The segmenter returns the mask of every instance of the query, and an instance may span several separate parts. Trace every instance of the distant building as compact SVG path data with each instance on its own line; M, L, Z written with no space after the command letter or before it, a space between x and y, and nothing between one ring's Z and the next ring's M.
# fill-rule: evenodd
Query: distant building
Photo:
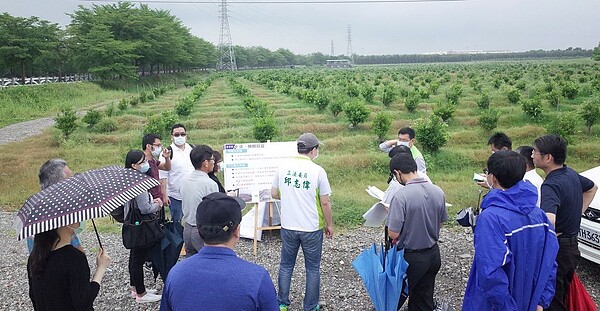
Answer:
M352 67L350 60L344 59L341 59L337 60L326 60L326 66L329 68L348 68Z

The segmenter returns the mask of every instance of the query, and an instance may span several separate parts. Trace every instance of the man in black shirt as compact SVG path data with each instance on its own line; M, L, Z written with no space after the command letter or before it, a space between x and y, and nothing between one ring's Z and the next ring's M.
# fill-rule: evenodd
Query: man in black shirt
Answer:
M554 299L547 310L566 310L564 300L579 261L580 254L578 249L577 238L580 227L581 216L589 206L595 195L597 187L592 181L578 174L572 169L564 164L566 157L566 142L558 135L546 135L538 138L534 141L534 149L532 156L535 166L542 169L546 174L546 178L541 187L541 207L546 213L549 219L555 228L559 243L559 249L556 261L558 265L556 280L556 287Z

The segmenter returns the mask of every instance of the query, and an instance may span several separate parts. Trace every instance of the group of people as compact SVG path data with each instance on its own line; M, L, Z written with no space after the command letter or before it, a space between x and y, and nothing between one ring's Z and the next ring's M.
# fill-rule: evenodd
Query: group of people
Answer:
M565 299L579 261L578 236L581 216L589 206L598 188L592 181L578 174L565 164L567 153L566 142L558 135L545 135L535 139L532 146L521 146L512 152L512 141L505 133L495 133L488 141L492 154L487 161L487 165L479 185L490 190L481 203L481 212L477 219L474 234L475 253L464 298L462 310L567 310ZM419 162L411 151L415 148L411 137L401 137L411 131L403 128L398 134L398 139L384 142L379 147L384 151L390 151L390 170L392 178L384 200L389 206L389 214L386 223L389 235L398 246L405 249L405 259L409 264L407 272L409 288L408 310L434 310L433 292L436 275L440 267L440 257L437 243L441 224L447 220L443 191L424 178L418 166ZM536 173L536 168L543 170L546 175L545 181Z
M303 310L320 310L320 269L323 239L334 235L330 194L332 193L326 171L315 163L321 143L313 133L305 133L297 139L297 156L281 165L273 181L271 196L281 200L281 237L282 243L277 292L269 274L264 268L236 257L234 249L240 238L240 225L245 202L227 194L215 174L220 169L221 155L206 145L193 146L187 143L186 127L177 123L171 130L171 146L164 148L158 135L148 134L142 140L142 150L132 150L126 155L125 166L161 180L161 185L139 195L124 206L126 216L129 208L138 208L144 214L164 214L163 206L168 205L174 223L184 223L182 232L187 257L170 270L161 295L144 286L143 266L151 247L131 249L129 260L131 296L139 302L161 301L161 310L287 310L292 303L290 296L292 275L300 247L304 257L306 276ZM537 138L531 147L523 146L513 153L511 140L504 133L496 133L488 140L492 151L481 186L490 189L483 201L475 230L475 254L465 294L463 310L565 310L564 299L579 259L577 244L580 217L594 197L597 186L565 165L566 143L560 136L548 135ZM402 128L396 139L383 142L379 149L390 153L390 185L383 200L390 206L386 223L387 231L395 246L403 248L408 265L409 310L434 310L435 278L442 264L438 243L441 225L448 220L444 192L427 177L425 159L415 145L415 132L410 128ZM101 249L98 256L96 271L91 281L89 267L76 235L81 225L74 224L36 235L27 267L31 299L36 310L91 310L110 257ZM69 177L71 173L64 161L54 158L40 168L40 185L44 187ZM547 174L544 182L534 169L539 167Z
M282 252L277 295L269 274L264 268L238 258L233 250L240 237L241 211L245 205L243 201L227 193L215 174L220 170L221 154L205 145L194 146L187 143L185 125L175 123L171 130L171 145L164 149L159 136L152 134L145 135L142 140L142 150L130 150L125 157L125 167L161 180L161 184L137 196L123 205L124 215L129 215L130 209L138 209L143 215L164 216L164 207L168 205L174 224L185 223L180 233L184 240L186 259L174 266L168 274L161 296L156 290L145 287L143 266L154 246L130 249L129 267L131 297L140 303L161 301L161 310L190 310L199 308L207 310L286 310L291 303L289 295L293 271L298 251L301 246L305 258L307 279L304 306L304 310L319 310L320 266L323 238L333 236L333 225L330 199L331 189L325 171L312 161L319 155L319 140L309 132L298 138L298 156L279 168L279 172L273 182L272 196L281 199L283 209L281 215ZM30 297L36 310L91 310L110 257L102 248L98 256L96 272L90 283L90 271L77 235L81 224L76 223L36 235L32 242L32 249L27 268L30 287ZM40 183L43 188L72 176L64 160L52 159L40 168ZM290 172L300 172L301 188L290 183Z

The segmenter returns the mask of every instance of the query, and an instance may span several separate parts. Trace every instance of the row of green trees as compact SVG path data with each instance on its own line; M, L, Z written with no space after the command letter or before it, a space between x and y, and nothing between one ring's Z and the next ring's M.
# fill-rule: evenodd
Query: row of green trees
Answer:
M533 50L525 52L482 53L473 54L465 53L431 54L407 54L401 55L397 54L389 55L354 55L355 64L389 64L412 63L454 62L477 61L499 60L520 59L562 58L587 57L592 57L592 50L578 48L568 48L564 50L551 50L547 51L541 50Z
M101 79L136 78L139 70L153 72L162 69L177 69L193 67L209 68L214 66L216 59L216 48L210 43L200 38L193 36L177 17L164 10L151 9L143 4L138 7L126 2L116 4L87 7L80 6L75 12L69 14L71 22L65 29L61 29L57 24L34 17L27 18L11 16L7 13L0 14L0 76L19 76L24 80L26 76L45 75L58 75L88 72Z

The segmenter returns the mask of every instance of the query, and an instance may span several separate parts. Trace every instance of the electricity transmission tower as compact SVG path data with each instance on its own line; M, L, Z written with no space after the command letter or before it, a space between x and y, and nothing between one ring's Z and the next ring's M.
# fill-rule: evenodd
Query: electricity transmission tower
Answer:
M219 56L219 60L217 66L217 70L227 70L232 71L237 70L236 60L233 47L228 19L227 8L227 4L226 0L222 0L221 5L221 11L220 20L221 18L220 36L218 48Z
M334 50L334 43L332 39L331 41L331 49L330 56L334 56L335 55Z
M349 57L352 64L354 63L354 59L352 51L352 42L351 29L351 25L348 25L347 28L347 56Z

